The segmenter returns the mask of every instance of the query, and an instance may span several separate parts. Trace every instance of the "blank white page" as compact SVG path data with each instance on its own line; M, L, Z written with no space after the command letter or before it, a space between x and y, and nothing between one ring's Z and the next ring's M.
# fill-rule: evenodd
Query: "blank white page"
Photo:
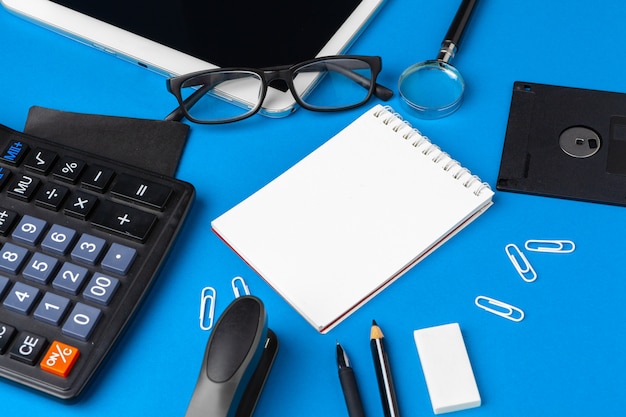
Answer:
M428 252L489 206L493 192L428 141L416 147L414 142L424 138L386 108L377 105L274 180L212 222L213 230L320 332L327 331L418 261Z

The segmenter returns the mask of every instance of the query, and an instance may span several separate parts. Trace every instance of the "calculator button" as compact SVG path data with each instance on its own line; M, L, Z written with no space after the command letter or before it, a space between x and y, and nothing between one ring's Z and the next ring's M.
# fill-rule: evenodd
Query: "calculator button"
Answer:
M59 262L56 258L46 255L42 253L36 252L27 263L22 273L23 276L28 279L44 285L48 283Z
M5 162L14 165L19 165L21 161L25 156L29 148L26 144L18 140L12 140L6 147L0 156L0 159Z
M156 220L156 216L132 207L107 201L103 201L96 209L91 220L94 225L119 234L142 241L146 239Z
M28 254L28 250L20 246L10 243L6 243L0 251L0 270L16 275L19 270L25 261Z
M134 249L117 243L113 243L102 261L102 265L103 269L125 275L130 268L138 252Z
M7 350L12 339L16 333L16 329L12 326L0 322L0 355L3 355Z
M108 168L103 167L94 165L89 167L81 178L81 185L86 188L102 193L104 192L106 188L110 183L115 174L113 170Z
M70 255L73 260L91 265L95 265L100 258L104 250L106 243L104 239L87 234L83 234L75 246Z
M52 343L49 349L43 358L40 364L41 369L47 372L66 378L70 373L80 354L79 349L73 346L65 344L55 340Z
M62 328L63 333L74 338L85 341L88 339L101 316L101 310L78 302L68 317Z
M67 262L65 262L59 270L52 283L53 288L75 295L76 295L87 277L88 271L86 268Z
M171 188L163 185L130 175L123 174L118 177L118 179L112 188L111 193L121 198L130 200L159 210L163 209L172 192Z
M18 218L20 216L16 212L4 208L0 208L0 235L6 235L9 231Z
M36 245L41 237L47 225L47 224L44 220L27 215L24 215L12 234L13 239L15 239L32 246Z
M38 297L39 293L38 289L20 282L17 282L10 291L3 304L9 310L26 315L29 313Z
M87 193L81 192L74 192L69 196L68 200L65 205L64 209L64 213L71 216L79 218L84 220L92 211L97 202L97 197Z
M60 225L54 224L50 229L41 244L43 250L53 254L63 255L67 253L71 244L73 243L77 234L75 230Z
M56 152L50 150L40 149L36 149L29 153L29 154L24 163L24 164L28 169L44 174L48 173L54 162L58 156Z
M14 198L21 200L25 202L29 202L33 197L41 181L33 176L22 174L24 175L14 176L12 180L10 180L8 188L8 195Z
M11 174L11 171L6 168L2 167L0 167L0 189L4 187L4 186L7 182Z
M34 334L26 332L20 332L10 351L10 356L11 358L30 365L34 365L37 361L46 346L47 342L44 337Z
M105 305L109 305L119 285L119 280L115 278L102 274L95 274L87 286L83 294L83 298Z
M64 297L48 292L44 296L32 315L37 319L44 322L57 326L59 325L70 304L70 300Z
M58 211L63 201L69 192L69 189L63 186L57 185L53 183L47 183L42 186L39 190L35 198L35 204L41 207L54 211Z
M9 280L7 277L1 276L0 277L0 299L8 287L9 285Z
M76 182L85 166L85 162L79 159L71 157L63 157L56 163L52 173L54 177L67 182L72 183Z

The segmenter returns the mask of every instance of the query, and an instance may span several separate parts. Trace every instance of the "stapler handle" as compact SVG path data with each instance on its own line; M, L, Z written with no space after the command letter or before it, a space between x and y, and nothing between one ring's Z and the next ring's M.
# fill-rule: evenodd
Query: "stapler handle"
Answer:
M208 341L197 383L186 413L185 417L231 417L235 415L241 399L261 359L268 335L267 316L263 303L257 298L253 296L243 296L234 300L221 315Z

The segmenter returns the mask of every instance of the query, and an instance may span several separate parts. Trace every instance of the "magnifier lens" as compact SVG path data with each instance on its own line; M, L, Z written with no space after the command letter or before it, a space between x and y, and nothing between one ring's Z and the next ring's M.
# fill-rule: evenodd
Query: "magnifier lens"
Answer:
M434 60L414 65L406 70L399 79L399 92L408 105L417 111L417 115L426 119L434 119L446 116L454 112L461 105L465 84L461 74L451 65L441 61Z

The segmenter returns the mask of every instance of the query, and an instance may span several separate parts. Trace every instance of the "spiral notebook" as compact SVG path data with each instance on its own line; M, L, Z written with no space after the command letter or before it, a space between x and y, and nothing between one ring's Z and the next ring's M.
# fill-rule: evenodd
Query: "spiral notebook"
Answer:
M378 105L365 113L317 149L265 186L211 222L214 232L222 239L319 332L326 333L457 232L484 212L492 204L493 190L411 126L390 108Z

